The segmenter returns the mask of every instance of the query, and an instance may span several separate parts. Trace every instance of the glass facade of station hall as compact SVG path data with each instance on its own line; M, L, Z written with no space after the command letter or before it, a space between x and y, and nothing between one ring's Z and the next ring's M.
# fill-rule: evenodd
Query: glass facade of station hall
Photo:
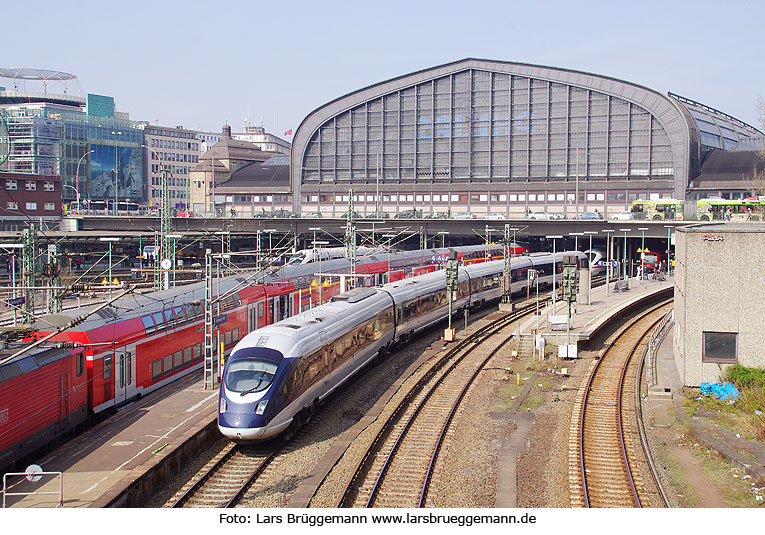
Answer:
M413 180L420 178L448 179L531 178L590 176L664 176L672 174L672 153L668 136L660 124L645 109L614 96L552 82L483 71L470 70L416 85L362 104L329 120L314 135L305 154L303 180L307 182L324 180L339 181L375 177L379 168L384 179Z
M393 92L381 87L380 94L359 103L352 94L327 105L336 107L347 98L347 108L326 118L302 136L296 135L293 151L293 184L298 183L300 210L342 212L352 187L361 213L382 210L394 213L411 208L422 210L424 214L453 211L524 213L530 210L552 210L570 215L578 188L580 210L622 211L636 198L673 197L678 179L685 183L690 166L688 154L679 158L688 164L678 170L678 158L667 128L674 126L635 100L670 99L640 87L650 98L637 93L629 100L612 91L598 90L564 81L471 67L472 60L464 60L466 68L428 79L417 72L419 81L407 85L405 76ZM744 128L738 129L741 138L748 134ZM607 89L615 84L601 83Z

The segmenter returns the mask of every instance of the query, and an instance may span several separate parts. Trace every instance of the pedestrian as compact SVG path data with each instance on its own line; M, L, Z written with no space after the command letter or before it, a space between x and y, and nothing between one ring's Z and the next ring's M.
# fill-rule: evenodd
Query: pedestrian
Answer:
M731 221L733 212L732 209L732 207L728 207L727 216L727 220L730 221Z
M752 219L752 211L751 207L748 207L747 210L747 221L751 221Z

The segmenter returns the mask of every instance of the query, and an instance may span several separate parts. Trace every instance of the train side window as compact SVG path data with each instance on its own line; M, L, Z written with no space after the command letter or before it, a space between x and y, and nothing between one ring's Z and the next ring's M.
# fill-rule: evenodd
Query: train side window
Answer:
M174 311L171 309L169 309L164 311L165 313L165 317L167 321L168 329L173 329L176 325L176 317Z
M258 318L262 318L264 314L264 304L265 303L261 302L259 303L258 304Z
M162 375L162 359L157 359L152 362L151 368L152 370L152 380L155 381L161 379Z
M183 365L182 351L176 351L173 356L173 371L177 371L181 369Z
M103 357L103 362L104 368L103 375L103 379L110 379L112 376L112 366L113 354L108 354Z
M84 355L83 353L79 353L76 357L76 376L78 377L82 376L82 375L84 371Z
M237 327L238 328L234 328L232 332L232 343L235 343L239 341L239 328Z
M174 308L174 312L176 316L177 323L179 326L187 323L187 320L186 315L184 311L184 307L180 306Z
M132 384L132 362L131 364L132 356L132 352L126 352L125 359L126 372L127 382L128 385Z
M167 376L171 374L173 370L172 367L172 362L173 356L174 355L170 354L164 357L163 368L163 376Z
M224 334L224 347L230 347L232 342L232 331L226 331Z
M190 346L186 347L183 351L183 365L184 367L190 365L192 362L192 347Z
M161 311L156 313L152 315L154 320L156 324L156 328L157 332L161 332L165 330L166 326L165 319L162 312Z
M188 319L188 322L192 322L195 318L195 311L193 306L189 304L187 304L183 306L185 313Z
M194 363L199 362L202 358L201 343L196 343L193 347L193 355L192 359Z
M156 332L156 327L151 315L142 316L141 320L142 320L145 330L146 334L150 335Z
M195 313L196 318L201 320L204 316L204 308L202 304L200 303L199 305L195 304L193 305Z

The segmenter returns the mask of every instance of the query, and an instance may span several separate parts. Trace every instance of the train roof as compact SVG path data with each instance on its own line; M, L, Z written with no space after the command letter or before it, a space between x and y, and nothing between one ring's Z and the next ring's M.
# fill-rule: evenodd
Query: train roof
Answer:
M331 301L317 307L248 333L237 345L232 353L243 347L252 347L266 342L262 337L273 338L267 346L280 351L285 357L297 345L301 345L301 352L311 351L316 347L320 347L323 343L319 336L323 334L332 339L335 331L343 328L349 323L353 324L357 320L356 315L364 313L362 319L367 320L371 307L377 307L379 312L392 305L391 297L375 288L358 288L333 297ZM344 322L328 321L343 316Z
M138 317L190 303L195 300L203 301L205 290L203 281L162 290L140 293L134 292L118 299L112 304L93 313L102 303L87 304L38 319L37 325L40 330L45 331L62 326L82 315L92 314L70 331L88 331L110 323L118 319L122 320ZM307 288L310 283L309 277L318 272L318 263L300 265L282 266L259 273L252 271L224 277L215 282L215 289L219 296L259 284L278 284L282 281L303 277L302 286ZM438 248L422 250L391 252L391 261L403 261L415 258L429 259L433 256L449 254L452 249L465 253L486 249L484 245L448 248ZM322 261L320 270L325 273L339 273L350 269L350 261L344 258ZM359 258L358 263L363 264L389 261L388 253L382 253L377 250Z
M13 359L0 364L0 383L7 381L36 369L38 369L76 353L82 352L85 348L64 348L59 344L46 347L40 347L32 349L29 353L24 353ZM0 362L17 352L25 346L30 344L14 344L6 349L0 350Z

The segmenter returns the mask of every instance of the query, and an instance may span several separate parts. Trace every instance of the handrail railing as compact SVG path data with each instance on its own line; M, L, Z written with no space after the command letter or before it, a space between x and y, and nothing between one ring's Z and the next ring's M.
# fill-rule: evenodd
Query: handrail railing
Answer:
M674 309L671 309L661 320L650 336L648 347L649 356L648 361L648 370L647 379L648 387L656 386L658 380L657 375L656 358L659 348L663 342L667 334L674 324Z

